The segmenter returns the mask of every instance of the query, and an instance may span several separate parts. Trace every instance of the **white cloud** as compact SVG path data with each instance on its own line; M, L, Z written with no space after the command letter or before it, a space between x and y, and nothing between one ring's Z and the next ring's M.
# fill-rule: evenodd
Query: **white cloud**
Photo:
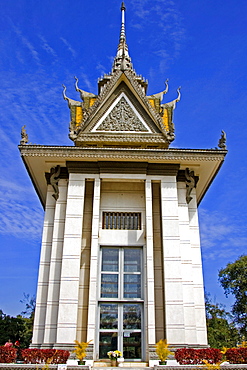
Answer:
M64 44L65 44L67 48L71 53L74 59L75 57L76 59L77 54L76 52L72 47L67 40L62 37L60 37L60 38Z
M10 19L10 23L14 31L18 37L21 41L23 45L27 48L38 65L40 65L40 60L39 55L35 48L29 40L24 36L19 28L15 26L15 25Z
M145 30L146 33L144 38L139 38L139 43L143 44L146 43L149 45L149 52L150 50L160 58L169 58L170 60L177 58L185 37L185 30L182 24L183 22L182 17L177 7L177 5L174 1L166 0L130 0L130 3L134 9L135 15L139 20L139 22L133 21L132 27ZM160 66L160 70L164 72L165 65L161 63Z
M69 113L62 97L62 87L56 77L43 70L37 72L34 77L32 74L26 74L21 77L17 77L14 73L9 73L4 80L0 88L0 95L4 96L0 104L0 118L1 122L0 133L5 145L3 149L10 153L10 149L16 150L21 138L20 135L21 127L25 125L30 142L39 144L64 143L67 141L67 129L69 121ZM58 129L61 125L61 121L63 129ZM11 124L11 136L10 133L10 122Z
M42 47L47 53L52 55L55 58L57 58L57 55L55 51L48 43L42 35L39 35L39 37L42 42Z
M6 235L12 235L18 238L24 239L27 238L30 240L40 240L43 220L43 213L40 207L28 206L30 205L29 200L24 204L23 200L24 196L23 195L28 193L26 189L22 191L18 187L14 189L14 188L10 186L9 189L3 189L0 198L1 209L0 220L0 233Z
M40 144L56 144L68 142L67 138L69 118L69 113L65 104L62 98L62 88L55 76L48 72L39 69L34 75L27 73L17 77L14 71L6 73L4 78L0 87L0 94L3 98L0 104L0 135L2 144L0 158L1 171L0 176L0 206L1 210L0 215L0 234L13 236L19 239L24 239L32 241L39 241L41 238L41 234L43 222L43 211L20 157L17 145L19 144L21 138L20 134L22 125L26 125L27 132L29 136L29 142Z
M95 88L93 87L91 82L86 74L81 72L80 74L82 78L85 85L86 85L90 92Z
M243 248L247 243L247 238L245 234L245 228L239 220L224 214L218 211L209 211L205 209L200 209L199 213L200 217L201 245L202 245L203 257L205 260L222 259L220 260L226 259L230 260L236 258L243 253Z
M103 75L106 73L106 67L99 62L98 63L96 67L96 68L102 76Z

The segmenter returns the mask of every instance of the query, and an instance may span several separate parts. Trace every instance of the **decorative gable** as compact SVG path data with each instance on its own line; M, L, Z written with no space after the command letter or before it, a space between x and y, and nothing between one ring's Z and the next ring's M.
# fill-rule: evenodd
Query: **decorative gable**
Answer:
M69 98L65 95L66 90L65 86L63 94L65 100L67 100L71 113L71 119L69 129L69 138L74 141L76 146L85 147L105 147L158 148L168 148L170 143L174 140L175 136L174 131L173 114L176 104L180 99L180 89L178 89L178 97L174 100L168 103L162 104L163 97L168 91L168 79L165 83L165 90L147 97L147 81L141 76L136 74L133 68L126 41L124 17L126 7L122 6L122 22L119 43L116 56L113 64L111 73L104 75L98 82L98 95L80 89L78 85L78 79L76 78L75 88L80 94L81 102L76 101Z
M150 133L152 132L141 116L128 98L123 92L114 102L99 121L96 126L92 130L92 132L137 132Z

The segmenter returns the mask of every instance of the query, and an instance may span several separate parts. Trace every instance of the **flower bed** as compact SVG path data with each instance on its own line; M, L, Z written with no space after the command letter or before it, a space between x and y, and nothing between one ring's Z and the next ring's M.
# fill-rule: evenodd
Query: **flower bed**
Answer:
M12 347L11 348L4 346L0 346L0 363L11 363L15 362L16 357L17 353L17 349Z
M21 352L21 356L25 364L26 363L36 364L43 363L58 364L62 364L66 363L70 355L70 351L51 349L23 349Z
M225 354L226 358L227 361L231 364L247 364L247 348L241 347L237 347L239 348L231 348L227 350Z
M205 360L206 361L210 364L215 364L220 362L222 358L222 354L220 350L219 349L211 348L200 349L186 348L182 348L175 351L175 358L180 365L192 365L203 364Z
M57 364L65 364L70 355L70 351L51 349L24 349L20 351L20 359L26 364L38 364L42 363ZM0 346L0 363L12 363L16 361L17 353L17 349L12 347L10 348L4 346Z

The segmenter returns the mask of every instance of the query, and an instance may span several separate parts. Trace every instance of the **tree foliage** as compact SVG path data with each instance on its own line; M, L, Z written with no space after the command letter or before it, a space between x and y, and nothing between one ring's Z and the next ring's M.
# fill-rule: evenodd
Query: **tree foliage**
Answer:
M2 310L0 310L0 345L3 345L10 339L13 344L17 341L19 341L20 342L22 347L26 347L29 346L31 339L32 334L30 332L29 325L29 321L30 319L22 317L23 316L19 315L16 317L12 317L8 315L4 314Z
M212 301L207 294L205 301L206 312L206 316L208 339L209 347L222 349L224 347L235 347L239 339L238 330L232 322L232 317L225 309L221 304L216 303L212 303Z
M226 297L229 294L233 294L235 297L235 302L232 308L232 313L234 317L235 322L238 324L241 334L247 337L247 255L240 256L234 263L228 263L227 266L219 271L219 280L224 290Z
M0 345L3 345L10 339L12 343L19 341L22 348L28 348L31 342L32 336L34 315L35 303L35 297L24 293L24 299L20 301L25 304L25 310L21 314L16 316L18 317L13 317L6 314L0 309Z

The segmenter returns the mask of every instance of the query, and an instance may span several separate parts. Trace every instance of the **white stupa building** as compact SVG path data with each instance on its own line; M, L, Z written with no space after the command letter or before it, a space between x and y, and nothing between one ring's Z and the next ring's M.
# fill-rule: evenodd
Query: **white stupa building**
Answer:
M197 208L220 168L226 154L224 131L217 149L178 149L169 147L174 138L173 112L180 99L180 88L174 101L166 102L165 95L168 90L168 81L162 93L147 95L147 83L133 68L126 41L125 28L125 7L123 3L121 9L122 20L119 44L111 72L98 81L98 96L81 90L77 79L78 102L69 98L64 87L64 97L70 109L71 117L69 137L74 143L70 146L49 146L28 144L24 129L19 149L24 163L45 211L32 347L41 348L73 349L75 340L90 341L87 358L90 362L106 358L108 350L121 350L126 361L142 361L151 363L155 358L155 343L164 337L172 347L206 347L207 343L201 251Z

